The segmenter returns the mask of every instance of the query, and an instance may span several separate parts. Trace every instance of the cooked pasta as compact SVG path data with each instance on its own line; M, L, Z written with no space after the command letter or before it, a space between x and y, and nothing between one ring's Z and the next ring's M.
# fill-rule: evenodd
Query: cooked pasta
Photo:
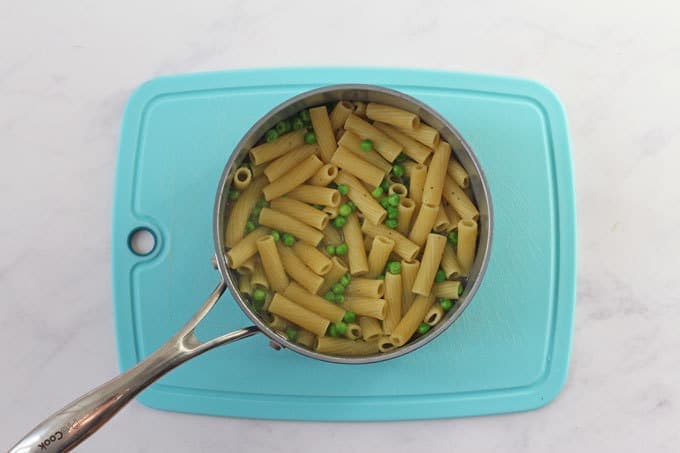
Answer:
M233 184L236 189L243 190L249 186L251 182L252 178L252 174L251 170L247 167L240 167L235 171L234 175Z
M464 296L477 250L479 213L468 173L452 154L452 146L415 113L380 103L345 100L309 108L279 122L249 152L249 158L239 163L227 182L230 191L225 194L228 209L224 234L226 262L245 301L281 339L330 356L353 357L387 353L417 339L463 305L455 301Z
M319 107L311 108L309 111L311 121L320 150L320 158L326 163L330 163L330 160L336 148L336 142L333 128L325 106L321 106Z
M272 200L270 204L271 209L291 217L318 230L322 230L326 228L330 218L323 212L303 202L289 198L277 198L279 199ZM276 225L271 225L272 228L276 228Z

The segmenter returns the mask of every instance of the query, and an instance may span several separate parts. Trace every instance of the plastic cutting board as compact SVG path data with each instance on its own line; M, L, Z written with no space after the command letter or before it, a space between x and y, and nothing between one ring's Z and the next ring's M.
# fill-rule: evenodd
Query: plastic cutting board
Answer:
M456 126L474 150L488 178L495 214L495 229L489 266L480 290L461 318L445 333L415 353L382 363L356 366L318 362L286 350L274 351L262 334L212 351L174 370L139 396L140 402L158 409L238 417L310 420L399 420L465 416L535 409L556 398L566 379L572 338L575 291L575 214L571 156L565 113L557 97L545 86L526 80L459 73L396 69L310 68L235 71L157 78L142 85L130 96L123 121L117 169L113 223L113 260L114 306L120 366L126 370L162 344L193 314L220 278L209 262L213 252L211 229L213 205L217 182L230 152L251 125L273 107L292 96L320 86L341 83L377 84L402 91L430 105ZM249 324L227 292L199 331L200 338ZM135 255L129 246L129 235L138 228L150 229L157 241L154 250L146 256Z

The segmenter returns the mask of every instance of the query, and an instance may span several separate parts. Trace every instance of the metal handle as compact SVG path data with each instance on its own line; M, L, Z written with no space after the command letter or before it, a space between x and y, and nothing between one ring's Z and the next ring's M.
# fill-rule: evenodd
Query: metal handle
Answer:
M253 335L260 331L254 326L240 329L202 343L196 338L194 331L199 322L209 313L226 288L224 282L220 282L201 308L181 330L166 343L144 360L125 372L93 390L62 408L37 426L8 451L15 453L69 451L95 432L109 420L133 398L145 388L168 372L184 362L217 346L239 340Z

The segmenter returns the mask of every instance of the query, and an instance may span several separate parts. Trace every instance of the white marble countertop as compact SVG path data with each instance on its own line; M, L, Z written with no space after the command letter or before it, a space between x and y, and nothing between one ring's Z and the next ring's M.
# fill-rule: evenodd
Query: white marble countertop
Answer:
M117 372L111 305L110 232L114 166L121 115L128 95L140 83L157 75L237 68L319 65L365 65L434 68L512 75L539 80L554 89L565 103L570 122L576 175L579 234L578 296L572 359L567 385L557 399L545 408L532 412L462 419L390 423L305 423L241 420L170 413L150 409L134 402L84 445L83 451L313 451L488 451L523 452L676 451L680 442L680 295L676 283L680 251L680 192L677 181L680 168L680 10L675 2L652 0L643 3L614 1L528 2L482 1L454 5L441 1L390 3L347 1L325 6L312 2L217 1L201 2L125 2L3 2L0 11L0 251L0 341L6 348L0 381L0 448L9 446L44 416Z

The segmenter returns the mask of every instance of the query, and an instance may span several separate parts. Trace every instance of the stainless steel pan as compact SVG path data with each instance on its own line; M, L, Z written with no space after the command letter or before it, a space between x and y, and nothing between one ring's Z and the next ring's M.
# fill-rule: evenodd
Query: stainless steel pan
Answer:
M428 343L454 323L471 301L481 282L489 257L493 225L493 218L490 195L482 169L470 148L453 126L431 108L419 101L402 93L377 86L361 85L334 85L303 93L274 108L251 128L239 143L225 167L217 189L213 217L213 231L216 263L221 277L221 281L191 320L184 325L181 330L156 351L132 368L67 405L37 426L12 448L9 452L49 452L70 450L96 431L142 390L175 367L215 347L242 339L261 332L271 339L272 345L289 349L313 359L346 364L364 364L391 359L411 352ZM234 171L247 156L248 150L270 129L278 122L306 108L340 100L375 102L391 105L417 113L425 122L440 131L442 138L451 144L455 155L470 174L471 188L480 212L479 224L480 228L478 252L464 292L453 310L449 311L443 321L425 335L406 345L391 352L362 357L343 357L321 354L292 343L268 327L250 308L247 302L237 289L237 276L228 268L224 251L224 235L228 213L227 197ZM196 327L211 310L227 288L246 315L251 319L254 325L231 332L205 342L199 341L194 333Z

